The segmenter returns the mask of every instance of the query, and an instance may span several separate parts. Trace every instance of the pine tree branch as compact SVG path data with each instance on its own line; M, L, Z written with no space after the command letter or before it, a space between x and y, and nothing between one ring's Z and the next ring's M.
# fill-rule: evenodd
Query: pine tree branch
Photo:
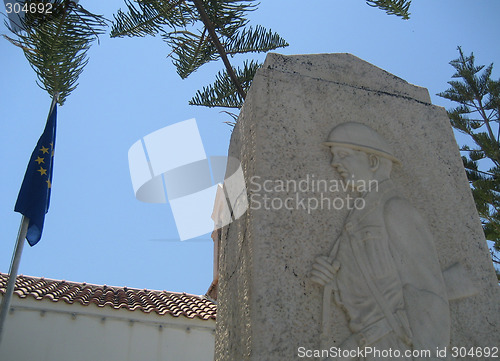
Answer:
M230 63L224 48L220 42L217 34L213 25L204 8L203 4L201 0L192 0L196 7L199 13L201 19L208 31L210 36L211 41L216 48L226 68L228 74L234 84L239 95L242 99L246 99L246 94L238 80Z
M482 174L490 177L494 177L495 175L492 173L487 172L478 170L476 169L471 169L469 168L467 169L476 173Z
M278 34L266 29L258 24L255 29L250 26L248 29L244 29L239 33L230 38L224 45L225 50L228 55L238 54L250 52L265 52L279 48L288 46L289 44L282 38Z
M128 10L128 15L120 10L114 17L115 20L109 36L113 37L156 35L161 30L161 26L166 24L175 25L185 25L187 20L183 11L189 11L187 6L181 9L181 5L185 4L185 0L178 0L174 2L165 4L152 0L143 0L137 1L138 9L129 0L125 0ZM175 14L171 13L174 9L177 11Z
M216 107L239 108L243 105L243 100L236 91L235 86L226 71L217 73L214 83L198 91L194 97L189 102L190 105L194 105L210 107ZM236 68L235 73L245 92L247 92L250 87L256 72L260 68L261 64L253 61L249 62L245 61L243 68Z
M182 79L186 78L200 67L206 63L217 59L218 57L216 48L206 35L207 30L205 26L203 31L200 35L184 30L163 35L165 41L171 45L173 49L173 62L177 69L177 72Z
M386 11L386 14L399 16L405 20L408 20L410 15L409 10L410 5L412 0L367 0L366 2L369 6L376 7Z
M192 57L191 58L192 60L193 61L198 58L198 54L199 54L201 49L203 45L207 40L205 37L206 36L207 28L205 27L200 37L199 43L198 44ZM192 61L191 63L190 66L192 67L193 65Z
M497 143L500 143L500 124L499 124L497 132L497 137L496 139Z
M240 107L246 96L247 86L252 79L247 79L249 69L245 68L242 75L239 69L233 68L229 60L229 56L251 52L264 52L289 45L277 34L260 26L245 28L248 22L245 14L257 8L254 0L137 0L135 5L131 0L124 0L128 7L128 13L119 11L115 17L111 36L134 36L155 35L159 33L172 49L168 56L172 58L178 74L184 79L206 63L222 59L227 73L215 80L223 87L218 92L211 88L207 88L197 94L207 96L201 103L214 106ZM165 9L167 5L171 5L176 1L174 8Z
M481 115L486 126L491 140L494 141L495 141L495 137L492 130L490 123L490 120L486 114L482 103L482 99L483 98L479 97L476 99L478 103L478 111Z
M10 31L17 36L17 40L3 36L13 44L21 48L30 65L34 70L38 79L37 84L53 97L56 92L60 94L58 101L62 106L67 96L77 87L78 78L88 61L87 53L92 42L98 38L98 34L102 34L107 24L103 17L92 14L70 0L54 0L52 14L26 13L21 20L20 30L16 31L9 27ZM27 0L25 4L37 3L38 0Z
M64 7L63 14L60 21L59 22L57 30L54 38L56 42L59 38L60 37L64 22L68 13L68 10L71 3L70 0L64 0L65 2ZM54 64L52 62L50 69L52 73L53 78L56 78L57 75ZM55 96L57 93L59 98L59 91L56 90L54 94L51 96Z
M495 253L494 255L494 251L490 249L490 252L492 257L492 261L495 263L500 265L500 259Z

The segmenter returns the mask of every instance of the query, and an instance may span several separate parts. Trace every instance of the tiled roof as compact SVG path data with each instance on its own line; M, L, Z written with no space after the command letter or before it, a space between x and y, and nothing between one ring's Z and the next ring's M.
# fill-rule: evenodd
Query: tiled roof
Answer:
M92 304L102 307L108 306L117 309L124 308L131 311L140 310L146 313L155 312L160 315L170 314L175 317L184 316L191 319L196 318L207 320L216 318L216 303L202 296L190 295L191 294L121 287L112 287L104 285L95 285L19 275L17 279L14 294L21 298L31 297L37 300L46 299L55 302L63 301L68 304L80 303L85 306ZM0 295L5 293L8 280L8 274L0 273Z

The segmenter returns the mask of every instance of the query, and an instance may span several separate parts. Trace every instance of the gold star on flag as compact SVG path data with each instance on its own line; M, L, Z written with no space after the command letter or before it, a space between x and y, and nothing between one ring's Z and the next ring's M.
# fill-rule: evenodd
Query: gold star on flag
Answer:
M48 185L48 188L51 188L51 183L49 179L45 181L47 182Z
M50 149L42 146L43 147L39 150L43 152L43 154L49 153L48 152L49 150Z
M44 158L38 157L37 158L35 161L36 162L39 164L44 163Z
M36 171L38 171L42 174L40 175L47 175L46 171L48 171L42 167L41 166L39 170Z

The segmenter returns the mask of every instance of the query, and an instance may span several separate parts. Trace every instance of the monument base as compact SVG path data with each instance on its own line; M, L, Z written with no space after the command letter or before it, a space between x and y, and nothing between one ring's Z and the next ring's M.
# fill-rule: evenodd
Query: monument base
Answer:
M316 359L336 359L330 352L344 346L389 345L393 342L410 350L446 343L444 351L432 349L434 359L445 359L454 351L499 347L498 334L500 323L500 291L455 139L445 109L431 104L427 90L410 84L350 54L329 54L286 56L270 54L254 79L231 139L229 155L241 160L246 182L249 208L245 215L222 229L220 239L216 361ZM356 124L379 137L378 143L371 143L374 137L358 138L359 131L346 130L343 136L329 141L329 133L342 124ZM338 143L351 151L346 157L356 157L357 173L339 160ZM356 174L367 174L362 180L377 180L377 189L361 189L358 182L354 187L348 182ZM456 354L455 360L495 360L490 351L490 356ZM390 183L378 182L384 177L381 168L390 171ZM375 209L367 216L359 209L364 201L364 210ZM368 226L364 237L358 234Z

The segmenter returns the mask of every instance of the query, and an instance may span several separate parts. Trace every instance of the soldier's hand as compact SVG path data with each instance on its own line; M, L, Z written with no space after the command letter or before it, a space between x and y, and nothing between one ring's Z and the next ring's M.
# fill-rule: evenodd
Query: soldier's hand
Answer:
M328 257L324 256L319 256L321 257L316 258L316 262L313 264L311 274L311 280L314 282L324 286L334 281L335 274L338 270L338 263L335 261L332 262Z

